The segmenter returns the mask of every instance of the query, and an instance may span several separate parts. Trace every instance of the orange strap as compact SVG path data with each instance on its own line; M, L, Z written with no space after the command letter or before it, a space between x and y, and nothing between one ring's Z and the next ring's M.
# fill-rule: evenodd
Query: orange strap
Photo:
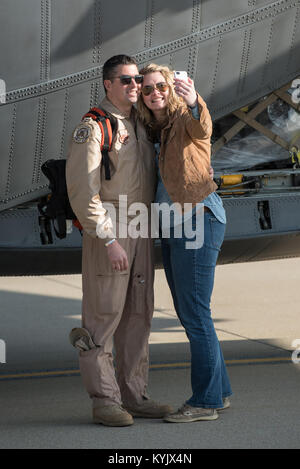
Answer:
M89 117L97 121L101 131L101 150L104 149L108 151L112 150L111 149L112 141L112 129L110 120L106 113L101 109L95 107L90 109L90 111L83 116L83 119L87 117ZM105 128L103 124L104 124L105 122ZM107 148L104 147L107 146Z

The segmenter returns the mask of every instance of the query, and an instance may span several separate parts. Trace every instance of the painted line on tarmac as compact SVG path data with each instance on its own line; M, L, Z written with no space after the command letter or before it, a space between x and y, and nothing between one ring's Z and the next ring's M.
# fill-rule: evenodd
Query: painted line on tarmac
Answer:
M291 357L275 357L271 358L253 358L237 359L225 360L225 364L228 366L236 365L259 364L265 364L263 363L269 364L285 362L292 362ZM150 369L171 368L185 368L190 367L190 362L184 362L182 363L176 363L156 364L150 365Z
M25 379L40 378L63 377L80 376L80 369L69 369L67 370L54 370L50 371L28 372L25 373L23 372L12 374L6 374L0 375L0 381L11 380ZM270 358L258 358L250 359L252 358L225 360L226 366L243 365L273 364L292 362L291 357L274 357ZM150 365L150 371L160 370L165 369L182 369L190 367L190 362L181 362L177 363L166 363L154 364Z

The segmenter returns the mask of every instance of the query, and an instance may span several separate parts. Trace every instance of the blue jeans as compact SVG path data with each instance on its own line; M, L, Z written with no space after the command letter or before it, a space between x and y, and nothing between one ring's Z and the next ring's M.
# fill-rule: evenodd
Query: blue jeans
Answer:
M226 225L218 221L212 213L209 211L204 213L204 245L198 249L186 249L185 245L186 241L192 241L184 236L176 239L171 229L171 238L161 238L163 263L167 279L171 292L176 312L185 330L190 343L191 357L191 382L193 395L186 403L194 407L215 408L222 407L223 403L222 399L232 394L231 388L223 356L211 316L210 303L213 287L216 262L224 237ZM192 223L195 230L195 216Z

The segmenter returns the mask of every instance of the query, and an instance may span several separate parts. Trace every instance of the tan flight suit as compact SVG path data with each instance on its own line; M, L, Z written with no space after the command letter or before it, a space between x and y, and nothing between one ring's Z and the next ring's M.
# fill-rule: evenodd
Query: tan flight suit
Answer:
M82 326L88 330L97 348L84 352L80 352L80 368L84 384L93 402L94 408L114 403L131 405L142 402L146 394L148 375L148 342L154 305L153 292L154 269L153 254L153 241L151 237L134 239L130 237L124 239L117 236L120 223L127 226L132 217L128 217L128 222L117 215L117 225L113 226L110 215L103 206L107 202L118 208L119 195L127 195L128 208L133 202L141 202L149 207L154 198L155 190L155 172L153 146L148 140L144 128L137 118L135 108L129 117L115 108L106 97L99 106L117 119L117 129L110 157L111 180L106 180L104 170L101 166L102 155L100 150L101 132L98 124L90 118L85 119L74 131L66 167L67 186L71 205L83 228L82 279L83 292L82 311ZM115 237L127 253L129 265L128 270L120 272L113 271L107 255L106 242ZM113 364L113 344L115 349L116 374ZM106 238L100 238L104 233Z

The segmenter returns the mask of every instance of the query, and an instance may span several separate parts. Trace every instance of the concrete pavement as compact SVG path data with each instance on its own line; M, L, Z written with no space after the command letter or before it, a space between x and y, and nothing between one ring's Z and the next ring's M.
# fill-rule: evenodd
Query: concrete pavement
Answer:
M218 420L210 422L197 422L189 424L168 424L156 419L135 419L135 423L132 427L112 428L92 424L90 404L81 384L81 377L71 377L21 380L1 382L1 448L73 448L115 449L166 448L172 449L183 448L189 449L206 448L299 448L300 440L299 384L300 380L300 368L289 364L230 366L228 370L235 394L232 400L232 407L221 413ZM189 379L189 369L150 371L150 392L152 397L171 403L175 406L180 405L190 392Z
M1 329L0 334L6 345L6 364L0 364L0 402L1 448L221 448L297 448L300 442L300 410L299 406L300 364L292 364L293 341L300 338L298 283L300 259L287 259L276 261L218 266L212 307L216 328L224 353L234 393L231 408L220 414L220 418L213 422L199 422L187 425L166 424L158 420L136 419L134 427L113 429L91 424L89 400L82 386L78 370L77 355L68 342L68 334L71 328L80 325L81 276L0 278ZM150 345L151 366L149 388L152 397L179 407L190 394L189 345L175 314L163 271L157 271L155 284L156 302Z

